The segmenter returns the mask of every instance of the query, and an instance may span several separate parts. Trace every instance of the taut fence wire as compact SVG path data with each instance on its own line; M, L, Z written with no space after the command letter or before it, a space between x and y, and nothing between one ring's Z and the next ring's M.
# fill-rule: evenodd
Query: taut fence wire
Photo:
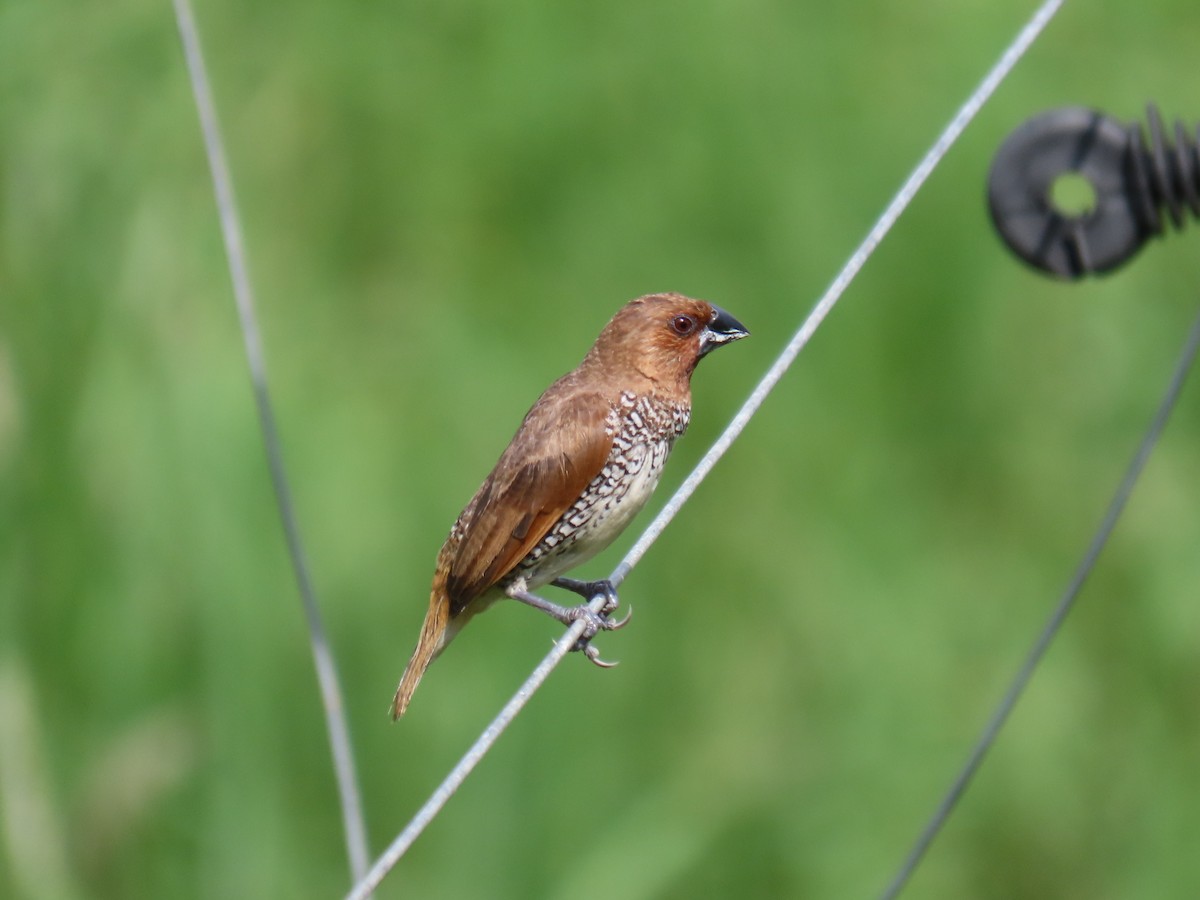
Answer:
M730 423L615 569L611 579L617 586L638 562L737 438L840 299L853 280L956 141L1060 9L1065 0L1048 0L1042 4L960 108L909 176Z
M727 427L609 576L614 586L620 584L653 544L744 429L837 302L956 141L1062 7L1064 0L1047 0L1041 4L933 143L735 416ZM347 900L366 900L441 809L570 649L583 631L583 622L574 623L410 821L347 896ZM602 600L596 599L589 605L598 612Z
M189 0L172 0L209 165L262 436L277 506L306 619L328 732L352 877L356 881L365 876L368 860L367 836L355 769L355 764L335 661L326 636L296 516L268 386L265 359L248 270L245 246L237 213L232 182L219 128L212 93Z
M1200 315L1196 315L1158 408L1107 507L1104 515L1071 579L1002 698L997 705L964 763L886 889L880 896L882 900L894 900L906 884L949 817L977 771L1065 620L1113 531L1170 417L1200 348Z
M582 635L586 625L582 619L573 623L498 714L410 821L347 896L356 900L366 900L425 829L437 816L448 801L553 671ZM592 599L588 605L593 613L599 613L604 604L604 597Z

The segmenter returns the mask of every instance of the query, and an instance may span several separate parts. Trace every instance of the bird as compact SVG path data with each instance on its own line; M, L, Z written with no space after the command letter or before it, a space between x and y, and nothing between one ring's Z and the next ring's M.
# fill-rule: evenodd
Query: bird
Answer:
M562 577L609 546L643 507L654 491L674 442L686 431L691 415L691 377L700 359L716 348L748 336L749 330L721 307L677 293L655 293L629 300L607 323L579 365L553 383L531 407L489 475L455 521L437 557L428 608L415 649L396 690L391 709L393 721L403 716L426 669L473 617L506 596L534 606L567 625L583 617L587 624L576 648L600 666L613 665L602 661L589 640L599 631L620 628L629 620L610 618L619 601L609 581L588 582ZM598 615L585 604L565 608L531 593L547 583L579 594L587 600L601 594L606 599Z

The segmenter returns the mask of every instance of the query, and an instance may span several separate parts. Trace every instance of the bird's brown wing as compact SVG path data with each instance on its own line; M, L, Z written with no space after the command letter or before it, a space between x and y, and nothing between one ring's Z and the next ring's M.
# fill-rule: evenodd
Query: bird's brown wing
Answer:
M460 534L450 561L446 584L452 616L456 616L474 599L505 577L539 542L603 468L614 442L604 426L610 407L600 394L570 392L554 397L552 388L531 410L497 464L466 509L459 523Z

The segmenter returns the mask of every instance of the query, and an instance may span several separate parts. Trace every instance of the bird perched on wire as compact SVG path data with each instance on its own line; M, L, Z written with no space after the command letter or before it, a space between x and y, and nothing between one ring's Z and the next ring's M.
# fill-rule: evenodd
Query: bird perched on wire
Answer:
M402 716L425 670L471 618L506 595L540 609L566 624L584 618L588 624L578 645L595 664L606 665L589 641L598 631L619 628L629 621L610 618L617 605L616 591L609 582L582 582L560 576L607 548L643 506L656 486L674 441L687 429L691 409L690 379L698 361L713 349L749 335L747 329L725 311L709 303L674 293L645 295L628 303L610 320L578 367L551 384L529 411L499 461L458 518L438 555L428 611L414 652L393 699L393 719ZM598 616L585 604L565 608L530 593L546 583L565 588L589 599L602 594L607 601Z

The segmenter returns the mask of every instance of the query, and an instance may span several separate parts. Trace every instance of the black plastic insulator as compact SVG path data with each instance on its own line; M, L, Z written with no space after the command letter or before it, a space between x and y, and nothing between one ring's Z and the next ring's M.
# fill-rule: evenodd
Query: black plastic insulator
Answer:
M1200 125L1189 135L1182 123L1175 122L1173 144L1168 138L1155 105L1148 106L1148 137L1138 123L1127 125L1100 112L1078 106L1049 111L1023 123L1006 140L996 155L989 178L988 197L993 223L1012 251L1036 268L1065 279L1078 279L1087 274L1108 272L1132 258L1148 239L1164 232L1167 219L1177 229L1184 227L1188 212L1200 219ZM1056 208L1051 193L1056 180L1073 172L1089 181L1096 201L1090 209L1073 215Z

